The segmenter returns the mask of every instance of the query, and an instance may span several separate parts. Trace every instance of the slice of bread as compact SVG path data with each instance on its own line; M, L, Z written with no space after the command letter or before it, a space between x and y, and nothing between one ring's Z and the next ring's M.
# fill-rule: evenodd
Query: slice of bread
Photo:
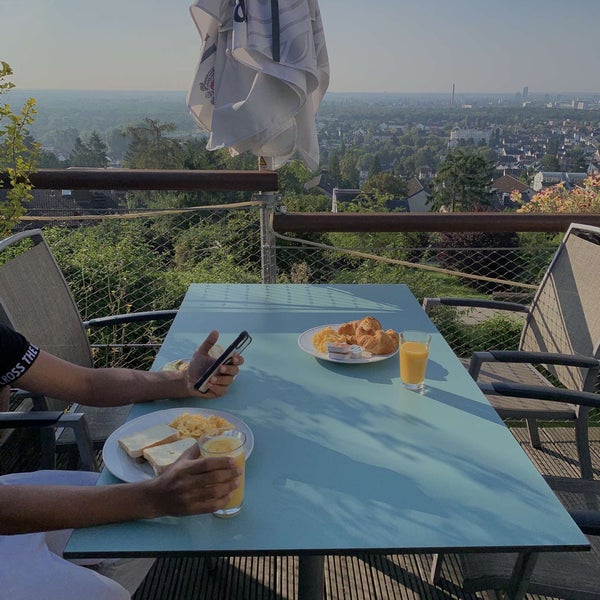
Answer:
M170 443L150 447L143 450L144 457L152 467L156 475L160 475L163 472L174 462L178 459L185 450L197 442L194 438L185 437Z
M131 434L118 439L118 444L127 454L133 458L138 458L142 456L144 449L172 442L178 440L181 435L178 430L170 426L161 424Z

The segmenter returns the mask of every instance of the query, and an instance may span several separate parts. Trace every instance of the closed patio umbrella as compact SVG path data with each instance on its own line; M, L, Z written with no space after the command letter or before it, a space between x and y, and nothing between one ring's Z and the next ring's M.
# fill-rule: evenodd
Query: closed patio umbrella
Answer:
M319 152L315 116L329 83L329 63L323 29L317 0L198 0L189 8L201 38L201 52L194 79L188 94L187 103L193 118L210 132L206 149L213 150L228 147L233 156L247 151L265 159L267 169L276 170L286 163L296 151L310 170L316 170L319 164Z

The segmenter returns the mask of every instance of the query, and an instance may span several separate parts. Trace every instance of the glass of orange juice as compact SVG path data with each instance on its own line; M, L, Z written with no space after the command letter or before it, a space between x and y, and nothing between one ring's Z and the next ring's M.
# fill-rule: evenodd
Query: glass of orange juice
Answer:
M431 334L420 331L405 331L400 333L399 337L400 345L400 376L403 383L409 390L420 391L423 389L431 339Z
M224 518L232 517L238 514L241 509L244 497L245 469L246 443L246 436L244 432L233 429L216 429L202 436L198 441L202 456L225 456L232 457L234 461L242 473L239 487L234 490L229 501L225 507L214 512L213 515L217 517Z

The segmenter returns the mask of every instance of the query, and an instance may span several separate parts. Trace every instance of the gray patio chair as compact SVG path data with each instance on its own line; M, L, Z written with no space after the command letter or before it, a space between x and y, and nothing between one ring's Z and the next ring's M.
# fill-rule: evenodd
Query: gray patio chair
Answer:
M0 319L25 335L32 343L61 358L86 367L93 367L93 355L86 330L90 328L153 320L162 321L174 318L177 310L143 312L110 316L83 321L64 276L44 238L41 230L31 230L18 233L0 242ZM125 420L129 407L109 408L96 408L74 404L68 407L64 402L54 399L37 397L34 409L78 413L84 413L93 441L101 444L115 427ZM73 431L63 431L64 419L56 423L56 438L61 437L61 442L74 443ZM44 461L50 463L53 450L47 438Z
M71 412L41 410L26 412L0 412L0 430L14 430L18 428L29 428L38 429L40 434L42 453L39 466L42 469L54 469L56 465L55 447L56 443L56 431L68 429L72 430L76 445L79 453L80 465L82 469L98 471L99 467L96 457L91 437L84 414L79 412ZM45 398L42 397L38 399L45 403ZM32 398L35 404L36 397Z
M525 593L572 600L597 600L600 596L600 481L596 480L551 476L545 476L546 480L591 543L591 552L541 552L525 574L530 580L520 588L511 577L514 569L519 566L517 553L463 553L455 555L460 567L462 579L459 583L466 594L489 590L505 592L510 598L522 598ZM527 398L530 402L545 402L548 392L539 386L526 386L503 383L481 384L486 393L500 394L517 399ZM554 389L551 396L555 402L600 409L600 397L593 393ZM433 583L443 586L442 571L442 555L435 555L430 577Z
M524 313L525 317L518 351L498 351L491 349L474 353L468 365L469 373L480 383L500 382L540 386L547 391L546 399L535 402L491 392L487 397L502 419L526 419L532 446L540 448L541 442L538 428L540 421L566 421L574 424L581 477L593 479L588 439L589 407L554 401L552 396L554 385L572 390L592 392L596 389L598 374L600 338L600 303L597 298L600 287L600 228L573 223L568 230L538 288L530 306L498 301L457 298L424 298L423 308L432 315L435 306L475 307ZM546 376L538 369L542 365L550 375Z

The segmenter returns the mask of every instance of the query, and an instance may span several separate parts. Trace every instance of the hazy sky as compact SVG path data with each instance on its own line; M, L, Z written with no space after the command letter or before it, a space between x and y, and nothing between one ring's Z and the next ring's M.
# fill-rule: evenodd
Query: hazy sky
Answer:
M448 92L454 82L457 92L517 92L527 85L530 92L600 92L600 0L320 0L331 69L330 91ZM20 89L91 89L188 90L199 53L199 37L188 10L191 0L0 0L0 59L8 62L16 73L12 80Z

